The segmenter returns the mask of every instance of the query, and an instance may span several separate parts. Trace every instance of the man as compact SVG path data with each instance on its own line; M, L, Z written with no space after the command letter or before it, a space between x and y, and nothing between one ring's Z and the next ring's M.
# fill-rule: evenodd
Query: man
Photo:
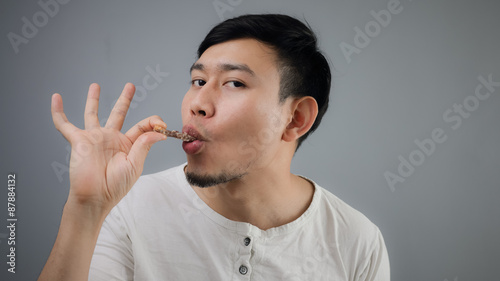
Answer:
M64 209L57 240L39 280L223 280L389 280L389 262L381 232L368 219L310 180L290 173L291 160L300 143L318 126L327 107L330 87L330 71L327 61L317 48L316 38L310 29L298 20L282 15L247 15L225 21L211 30L198 49L198 59L191 67L192 84L182 103L183 131L197 140L181 144L187 155L187 163L159 173L139 178L147 152L152 144L167 137L153 131L154 126L167 126L159 117L153 116L141 121L123 135L120 131L134 91L133 84L126 85L105 126L101 129L97 116L99 88L96 84L90 86L85 112L85 131L74 127L64 116L61 96L54 94L52 101L52 110L55 126L73 146L70 167L70 194Z

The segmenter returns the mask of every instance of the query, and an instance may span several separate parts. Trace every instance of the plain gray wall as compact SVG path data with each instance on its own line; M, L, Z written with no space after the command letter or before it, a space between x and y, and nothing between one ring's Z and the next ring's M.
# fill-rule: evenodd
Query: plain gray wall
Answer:
M500 86L482 87L478 77L500 82L500 5L498 1L401 0L398 6L395 0L335 1L194 0L186 1L71 1L61 4L48 15L37 1L4 0L0 5L1 95L1 170L3 186L0 190L0 280L34 280L45 263L56 236L63 206L69 190L68 173L64 172L68 162L68 144L54 128L50 114L50 98L53 92L62 93L68 119L79 127L83 127L83 111L88 87L93 81L101 84L100 116L104 121L126 81L141 86L150 66L169 73L154 88L140 94L127 118L124 129L150 115L159 114L172 129L181 129L180 102L189 85L189 67L194 62L196 48L210 28L225 18L248 13L284 13L306 20L317 33L322 49L334 66L331 105L318 131L309 137L294 158L293 171L311 178L369 217L383 231L391 261L392 280L418 281L497 280L500 261L500 148ZM17 172L17 262L15 275L7 272L7 187L8 172ZM144 173L156 172L186 161L179 141L171 140L155 145L148 156ZM390 8L391 22L376 23L373 15ZM400 180L391 189L385 177L388 172ZM434 136L434 149L427 139L424 149L414 143ZM36 33L25 26L27 21L38 25ZM406 161L414 167L397 167ZM474 95L479 86L479 97Z

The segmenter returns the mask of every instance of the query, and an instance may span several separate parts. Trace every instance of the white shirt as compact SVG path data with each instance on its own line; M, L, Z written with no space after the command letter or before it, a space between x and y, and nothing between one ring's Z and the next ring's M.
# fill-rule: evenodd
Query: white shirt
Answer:
M232 221L217 213L202 201L187 182L183 170L184 164L165 171L141 177L132 189L109 214L102 227L92 260L89 280L208 280L215 281L238 280L274 280L301 281L305 280L366 281L390 281L389 261L383 238L378 228L363 215L326 190L316 184L312 202L306 211L293 222L264 231L248 223Z

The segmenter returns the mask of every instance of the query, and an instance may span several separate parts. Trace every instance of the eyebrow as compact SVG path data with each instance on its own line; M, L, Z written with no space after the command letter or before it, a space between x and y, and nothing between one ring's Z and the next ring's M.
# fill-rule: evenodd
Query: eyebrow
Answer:
M255 76L255 71L251 70L249 66L245 64L239 64L223 63L216 66L219 71L225 72L237 70L238 71L242 71L247 73L251 75L251 76ZM205 70L205 66L203 64L199 63L195 63L191 66L190 70L190 74L193 70L198 70L203 71Z

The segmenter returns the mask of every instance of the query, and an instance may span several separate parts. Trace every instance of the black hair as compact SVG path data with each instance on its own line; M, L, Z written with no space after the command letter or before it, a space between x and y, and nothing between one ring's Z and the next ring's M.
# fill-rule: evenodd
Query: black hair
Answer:
M309 131L298 139L297 148L301 145L302 141L319 126L322 118L328 107L331 78L330 68L326 59L318 48L316 36L310 28L300 21L290 16L278 14L265 14L255 15L251 14L229 19L218 24L210 31L200 45L197 54L199 58L210 47L214 45L237 39L250 38L264 43L276 51L278 59L278 68L280 75L280 90L279 94L280 102L284 102L289 97L313 96L318 105L318 114L314 123Z

